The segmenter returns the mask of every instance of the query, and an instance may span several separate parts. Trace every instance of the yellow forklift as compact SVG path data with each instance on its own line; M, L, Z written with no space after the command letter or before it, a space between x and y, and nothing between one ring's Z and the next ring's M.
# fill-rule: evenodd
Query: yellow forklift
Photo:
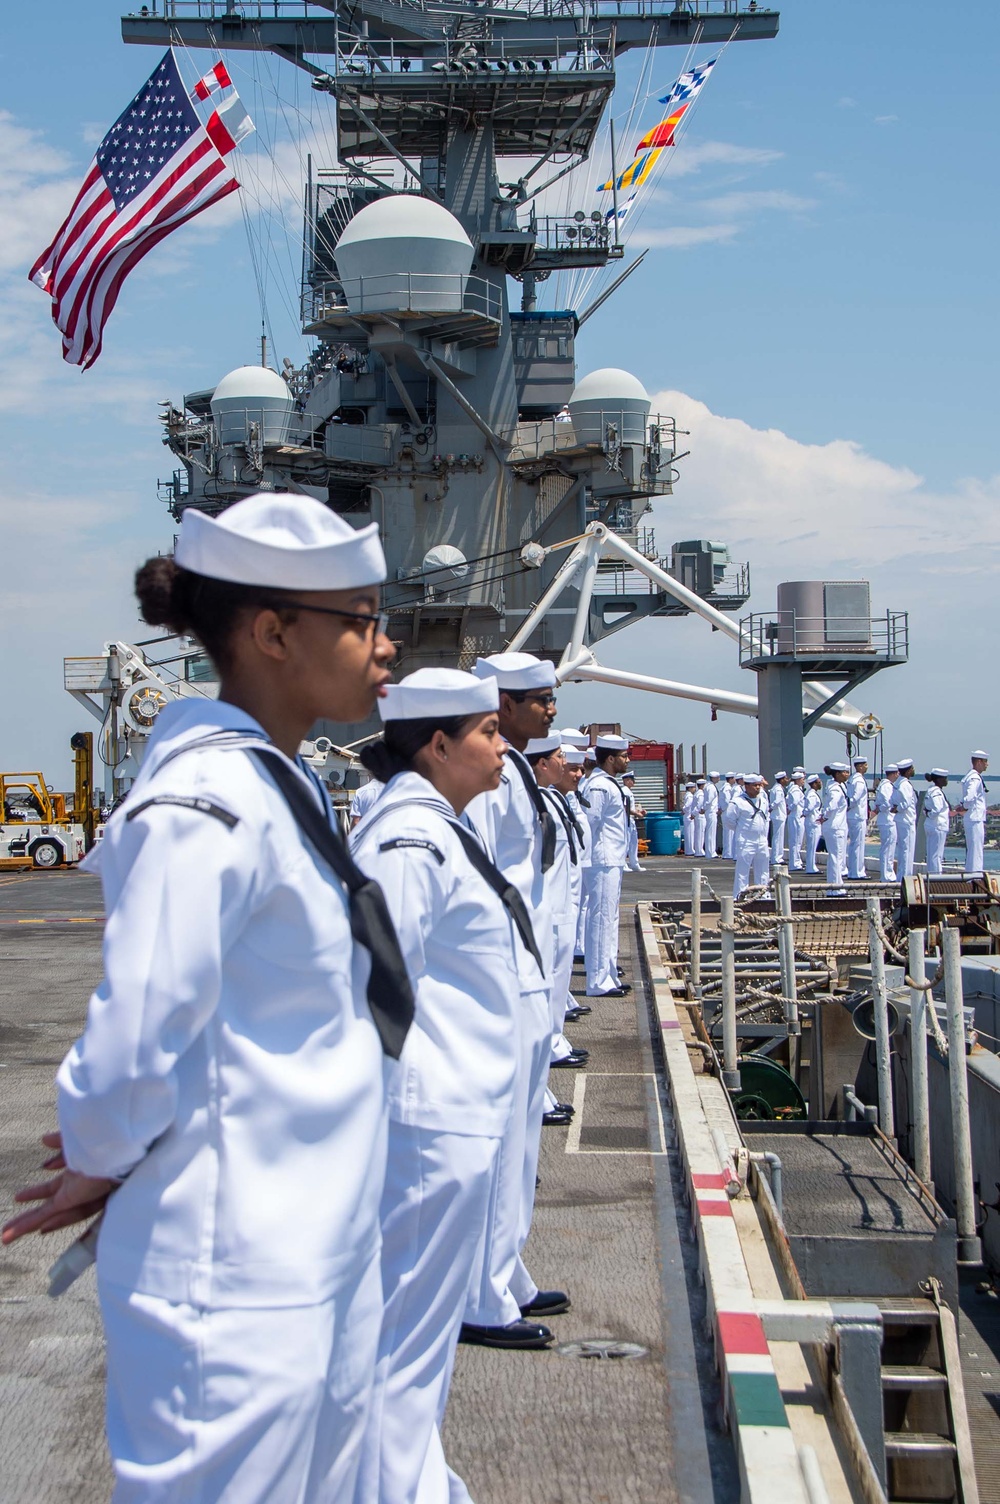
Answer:
M76 733L71 740L75 767L75 784L71 807L67 808L67 796L50 790L41 772L0 772L0 870L32 868L49 870L78 863L94 840L94 817L92 783L93 739L91 733Z

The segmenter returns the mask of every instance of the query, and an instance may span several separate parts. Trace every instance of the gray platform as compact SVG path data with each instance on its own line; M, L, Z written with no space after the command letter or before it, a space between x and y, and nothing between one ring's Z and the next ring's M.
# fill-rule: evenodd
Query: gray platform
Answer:
M544 1129L539 1202L527 1259L539 1285L568 1288L572 1311L553 1320L561 1344L588 1337L618 1338L647 1348L645 1358L605 1360L460 1348L445 1432L447 1453L479 1504L730 1504L739 1494L729 1437L718 1428L718 1397L694 1264L694 1250L671 1143L669 1112L659 1103L640 979L629 965L639 996L602 1002L571 1032L592 1054L587 1073L554 1072L559 1094L582 1102L573 1140L566 1129ZM22 1243L0 1255L0 1504L101 1504L111 1490L102 1432L101 1339L92 1273L57 1303L45 1297L45 1270L72 1234ZM0 1215L7 1216L13 1189L39 1174L39 1134L52 1124L52 1081L56 1064L82 1022L88 994L100 971L99 889L96 880L78 873L0 876ZM626 896L683 895L690 887L689 864L654 858L647 873L626 877ZM632 953L631 908L623 910L623 953Z

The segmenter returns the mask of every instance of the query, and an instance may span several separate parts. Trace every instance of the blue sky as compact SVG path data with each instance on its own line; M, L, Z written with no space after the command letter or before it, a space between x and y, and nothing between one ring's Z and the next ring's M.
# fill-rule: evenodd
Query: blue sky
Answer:
M632 242L655 245L643 267L586 327L577 348L580 373L604 364L630 368L692 432L676 496L655 506L658 544L689 536L721 537L754 566L753 610L767 610L780 578L869 576L876 606L910 609L914 659L858 692L888 726L886 752L962 768L971 744L1000 745L993 645L1000 489L996 448L997 251L995 66L1000 50L1000 10L984 4L960 9L872 0L787 0L777 41L729 46ZM154 486L173 466L159 442L156 400L208 385L255 354L261 317L244 226L232 200L166 242L130 279L107 331L105 354L90 374L63 368L45 300L23 277L57 224L100 136L154 66L156 53L120 44L116 3L56 0L45 8L45 28L26 6L7 14L0 46L4 88L0 141L0 385L4 454L0 508L7 563L0 601L0 763L42 766L58 783L66 779L68 733L86 723L61 688L63 655L99 652L104 638L138 633L128 587L135 562L170 543L171 527ZM295 204L299 156L275 118L270 83L317 126L319 104L297 71L277 62L237 78L263 137L279 134L276 175L253 190L273 205L263 218L249 204L258 254L272 260L268 312L281 356L302 353L291 320L295 262ZM713 762L753 764L755 723L646 695L574 687L564 693L566 719L617 717L638 733L710 745ZM603 659L699 683L750 690L727 645L696 622L660 622L602 645ZM654 81L670 84L681 57L663 51ZM627 107L637 62L623 64L617 110ZM813 734L809 761L833 755L835 739Z

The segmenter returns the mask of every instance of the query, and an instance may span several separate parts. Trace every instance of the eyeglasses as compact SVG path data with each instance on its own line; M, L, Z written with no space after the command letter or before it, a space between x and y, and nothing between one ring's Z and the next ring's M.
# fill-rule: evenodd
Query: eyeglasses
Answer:
M329 608L293 600L283 600L272 604L274 610L302 610L342 617L351 620L371 624L374 628L373 637L386 634L389 618L388 613L384 611L375 614L351 612L336 608Z
M528 700L534 701L544 707L554 706L557 702L554 694L549 693L545 694L527 691L501 691L517 703L523 703Z

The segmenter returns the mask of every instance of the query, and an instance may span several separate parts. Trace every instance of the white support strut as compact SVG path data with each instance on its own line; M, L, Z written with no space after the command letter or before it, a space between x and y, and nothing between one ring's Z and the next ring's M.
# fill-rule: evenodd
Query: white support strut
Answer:
M756 718L758 710L757 696L728 690L688 684L602 666L584 639L600 556L605 552L618 556L733 641L740 642L740 628L732 620L623 541L604 524L592 523L506 646L511 650L521 649L563 591L579 577L580 590L571 637L556 671L560 683L570 680L601 682L706 703L714 709ZM838 711L828 711L816 722L820 727L858 736L861 713L843 701ZM821 686L802 685L814 697Z

